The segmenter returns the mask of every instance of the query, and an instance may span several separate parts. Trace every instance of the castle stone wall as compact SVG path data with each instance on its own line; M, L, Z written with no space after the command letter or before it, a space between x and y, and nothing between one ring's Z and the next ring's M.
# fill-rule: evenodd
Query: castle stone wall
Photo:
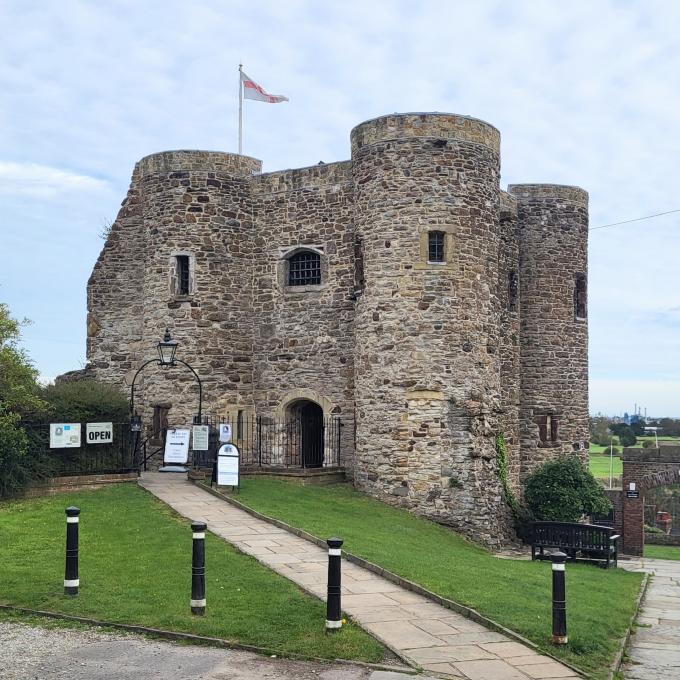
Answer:
M252 261L253 289L252 317L255 321L254 353L255 385L254 397L261 415L283 418L295 401L305 397L323 396L324 417L340 417L343 424L342 463L351 470L353 462L354 364L354 245L352 189L349 163L340 163L264 175L253 181L259 227L255 244L257 253ZM305 244L321 254L322 284L317 286L289 287L287 277L287 258Z
M357 445L355 483L368 491L492 543L502 533L505 511L496 474L494 435L498 431L501 408L499 350L499 305L497 286L499 256L499 157L496 145L487 146L478 140L494 139L494 129L481 122L449 116L434 116L435 126L422 126L420 116L405 116L396 127L389 124L392 117L364 123L352 132L357 235L363 239L366 288L356 304L356 389ZM429 263L421 240L431 230L445 231L446 263Z
M519 491L521 479L544 460L566 452L584 457L587 445L587 320L574 317L575 276L587 274L587 194L578 188L547 185L513 185L507 193L500 190L500 133L492 125L463 115L414 113L383 116L357 126L351 133L352 160L262 174L260 161L231 153L174 150L146 157L136 165L130 188L88 284L88 374L126 388L144 359L151 358L167 325L180 345L178 357L194 366L204 384L204 411L220 417L242 415L284 420L302 399L318 403L326 418L341 420L341 461L359 489L450 526L494 547L511 537L509 512L501 495L494 441L498 433L505 435L511 484ZM197 408L197 388L189 369L180 366L143 371L137 384L136 404L147 426L156 405L170 406L169 425L189 425ZM321 284L288 286L289 259L302 249L320 255ZM431 231L444 232L444 262L430 262L427 243ZM188 258L190 291L181 293L177 258ZM546 418L555 424L546 441Z
M143 287L146 252L145 230L142 215L142 199L140 193L140 175L138 165L134 171L130 187L115 221L111 226L105 245L98 258L88 282L87 291L87 356L90 363L89 371L100 379L124 389L137 367L144 348L142 341L142 326L144 303Z
M147 241L147 255L145 264L143 340L146 347L153 348L167 326L171 327L174 337L181 341L181 358L193 366L202 379L206 409L212 410L222 403L252 404L253 342L254 319L251 310L252 249L255 229L249 177L259 166L259 161L230 154L191 152L172 152L150 157L140 162L144 223ZM147 423L155 404L172 403L169 419L171 424L188 423L197 411L198 399L196 381L188 369L180 365L172 369L145 371L140 378L140 393L145 409L142 413ZM189 295L179 295L174 269L175 256L187 254L192 262Z
M588 387L587 318L576 319L574 301L576 276L587 273L588 194L580 188L567 186L530 184L526 185L511 185L507 190L517 198L520 242L521 333L520 338L521 372L521 478L525 476L546 460L562 454L576 454L586 460L589 436L588 423ZM541 443L539 435L540 420L547 415L557 420L555 440L548 431L547 441Z

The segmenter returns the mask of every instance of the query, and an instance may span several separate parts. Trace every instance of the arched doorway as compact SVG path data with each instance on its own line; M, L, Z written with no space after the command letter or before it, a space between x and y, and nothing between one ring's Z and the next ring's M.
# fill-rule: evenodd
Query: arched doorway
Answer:
M298 461L301 466L307 468L322 467L324 462L324 416L322 407L310 400L303 399L290 403L287 414L288 426L290 432L290 442L292 458Z

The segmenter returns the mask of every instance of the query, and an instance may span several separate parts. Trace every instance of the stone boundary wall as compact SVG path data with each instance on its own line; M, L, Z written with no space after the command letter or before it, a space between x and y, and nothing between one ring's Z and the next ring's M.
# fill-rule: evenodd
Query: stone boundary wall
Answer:
M666 534L661 534L650 532L645 532L644 537L645 544L676 546L680 546L680 535Z
M624 448L621 458L623 463L623 552L634 555L642 555L646 536L644 532L644 492L655 487L680 483L680 446L669 446L655 449ZM635 483L639 495L636 499L628 497L628 492L631 483Z

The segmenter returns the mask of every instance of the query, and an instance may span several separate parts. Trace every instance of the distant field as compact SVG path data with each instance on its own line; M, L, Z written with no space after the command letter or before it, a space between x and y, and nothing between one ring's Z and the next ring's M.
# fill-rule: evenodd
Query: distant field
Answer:
M610 459L608 455L594 455L591 453L589 461L589 468L595 478L609 478L610 470ZM612 459L613 465L613 477L622 476L622 463L620 457L614 455Z
M608 479L610 475L609 446L604 446L591 444L589 448L589 466L590 470L595 477ZM613 446L618 449L619 453L613 455L613 477L622 476L622 463L620 457L622 448L615 436ZM654 435L638 436L636 447L642 446L643 441L655 441ZM660 437L658 442L671 442L680 444L680 437Z

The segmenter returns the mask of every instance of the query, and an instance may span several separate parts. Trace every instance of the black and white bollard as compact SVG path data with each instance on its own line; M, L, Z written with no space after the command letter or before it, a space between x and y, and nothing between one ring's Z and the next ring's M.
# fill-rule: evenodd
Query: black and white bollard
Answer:
M559 551L551 555L552 567L552 636L551 640L553 644L558 645L566 644L568 641L567 633L566 610L565 564L568 556L564 553Z
M191 613L195 615L204 615L206 607L205 586L205 532L208 525L204 522L196 521L191 524L193 534L192 549L192 578L191 601Z
M334 632L338 630L342 627L341 605L341 547L344 540L335 537L327 539L329 561L328 566L327 605L326 632Z
M78 566L79 534L79 520L80 508L71 506L65 509L66 515L66 549L64 591L66 595L77 595L79 591L79 570Z

